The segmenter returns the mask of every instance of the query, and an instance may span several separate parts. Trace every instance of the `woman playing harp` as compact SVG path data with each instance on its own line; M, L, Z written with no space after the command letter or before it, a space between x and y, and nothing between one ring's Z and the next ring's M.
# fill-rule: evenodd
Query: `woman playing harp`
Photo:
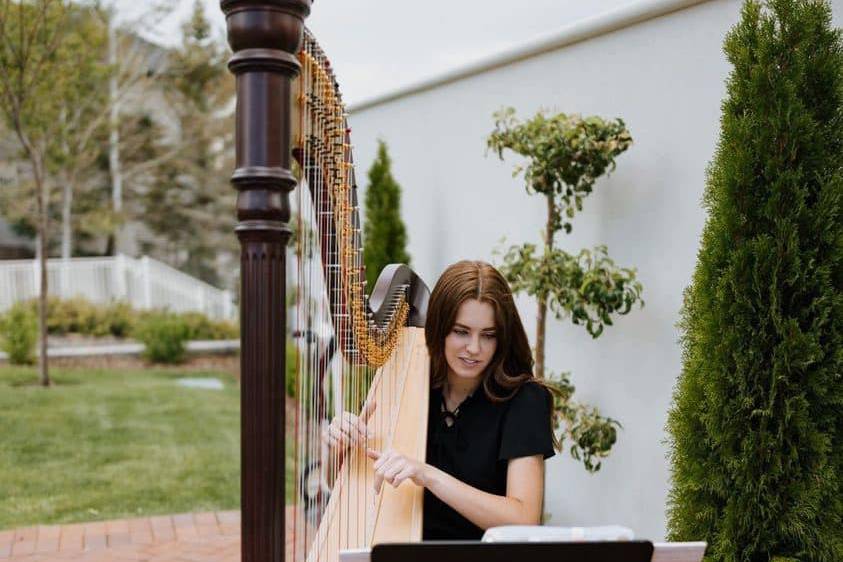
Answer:
M301 55L302 73L295 94L298 106L294 153L299 164L302 188L298 189L298 321L301 353L298 397L302 398L296 419L298 494L303 505L297 509L293 543L308 560L334 560L340 550L368 546L376 542L479 537L489 526L540 522L544 458L553 455L549 392L533 382L530 347L506 282L494 268L481 262L459 262L443 274L427 305L427 289L407 268L384 272L372 294L379 307L367 300L363 285L360 231L348 128L329 62L312 37L306 34ZM396 280L397 271L404 271L403 283ZM393 490L381 490L385 479Z
M532 358L525 332L506 281L493 267L482 262L463 261L450 266L442 275L432 293L428 309L425 333L430 359L430 394L427 425L428 443L424 462L393 450L375 451L366 443L371 432L365 420L347 414L334 420L325 435L332 447L364 447L375 462L374 490L379 490L384 482L396 488L408 481L425 489L422 538L433 540L479 539L487 527L511 524L539 524L542 510L544 460L554 454L550 418L550 394L532 377Z
M375 495L376 481L387 476L398 460L427 460L430 397L445 397L432 405L450 413L444 432L430 431L431 444L446 452L449 429L457 451L466 444L470 452L477 439L467 441L462 427L472 402L493 404L511 413L533 385L515 388L530 378L528 362L511 371L505 361L503 372L514 380L499 379L495 370L458 412L457 403L470 387L457 378L447 387L448 371L437 370L439 351L432 357L438 378L431 387L429 354L424 332L428 293L423 283L407 267L394 267L382 273L369 301L365 290L349 132L340 96L327 59L311 37L302 42L303 21L310 9L310 0L222 0L233 54L229 66L237 78L237 165L232 181L237 189L238 236L241 243L241 350L242 552L243 562L276 561L284 557L284 528L288 528L287 560L336 560L340 549L370 546L375 542L421 540L423 488L409 483L384 486ZM298 366L302 368L296 393L302 405L288 420L297 461L284 460L284 369L286 244L291 235L289 194L299 180L298 240L296 297L298 316L295 328ZM499 471L488 493L478 484L471 491L455 480L429 481L431 493L478 526L536 518L536 503L500 494ZM321 438L329 421L346 411L365 414L367 434L362 447L331 447ZM488 366L499 365L495 357L512 347L495 320L495 341L500 342ZM284 475L293 476L285 488L304 504L284 511ZM491 463L503 469L507 495L513 461L502 458ZM478 511L504 514L496 521L476 519ZM478 329L469 317L465 336ZM532 451L518 459L548 454ZM298 163L298 177L294 176L293 153ZM489 427L505 427L489 417ZM527 495L540 499L540 488ZM465 366L477 367L466 355ZM513 510L521 503L533 508ZM299 75L297 90L291 83Z

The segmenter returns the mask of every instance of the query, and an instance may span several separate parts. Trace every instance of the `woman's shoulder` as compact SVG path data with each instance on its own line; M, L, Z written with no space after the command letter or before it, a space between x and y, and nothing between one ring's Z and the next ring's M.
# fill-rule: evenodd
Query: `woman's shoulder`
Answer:
M511 400L512 406L521 409L528 409L537 408L546 410L550 403L552 397L549 390L537 380L533 379L526 382L518 389Z
M509 407L503 426L499 456L500 460L540 454L546 459L554 455L553 442L553 429L551 425L551 395L548 389L538 381L528 381L523 384L509 401Z
M543 384L533 378L521 385L521 386L512 398L514 403L525 404L547 404L551 398L550 391Z

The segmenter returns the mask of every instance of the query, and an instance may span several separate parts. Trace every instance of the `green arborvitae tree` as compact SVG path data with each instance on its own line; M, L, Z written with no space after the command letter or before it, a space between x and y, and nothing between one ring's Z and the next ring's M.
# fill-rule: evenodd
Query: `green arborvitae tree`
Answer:
M364 253L368 291L371 291L378 276L385 266L391 263L410 264L410 257L406 250L407 237L406 230L400 215L401 188L391 174L391 162L385 141L379 140L377 157L368 172L369 181L365 196Z
M816 0L772 0L764 5L751 0L744 5L741 20L726 37L725 52L733 67L723 108L720 143L710 169L703 203L709 214L692 283L686 292L682 323L683 367L669 416L673 485L669 501L669 535L672 540L707 540L709 561L789 560L835 562L843 560L843 251L843 78L843 49L840 32L832 27L829 3Z

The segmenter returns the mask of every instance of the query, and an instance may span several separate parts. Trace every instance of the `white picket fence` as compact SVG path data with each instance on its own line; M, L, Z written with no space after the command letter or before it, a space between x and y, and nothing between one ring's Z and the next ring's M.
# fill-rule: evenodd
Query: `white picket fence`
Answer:
M221 290L154 259L145 256L137 259L122 255L112 257L90 258L52 259L48 261L48 282L50 295L62 298L83 297L95 303L126 302L137 309L165 309L175 312L199 311L214 319L236 319L237 312L232 293L226 290ZM0 312L6 310L16 302L35 298L39 295L40 273L38 260L2 260L0 264Z

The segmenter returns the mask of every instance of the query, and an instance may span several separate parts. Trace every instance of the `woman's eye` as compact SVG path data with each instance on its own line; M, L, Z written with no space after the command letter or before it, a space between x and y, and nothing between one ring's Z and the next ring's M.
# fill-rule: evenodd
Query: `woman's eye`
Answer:
M467 333L467 331L459 329L455 329L454 332L455 334L460 335L466 335Z
M484 334L484 337L488 339L494 339L496 338L496 334L488 333L490 334Z

